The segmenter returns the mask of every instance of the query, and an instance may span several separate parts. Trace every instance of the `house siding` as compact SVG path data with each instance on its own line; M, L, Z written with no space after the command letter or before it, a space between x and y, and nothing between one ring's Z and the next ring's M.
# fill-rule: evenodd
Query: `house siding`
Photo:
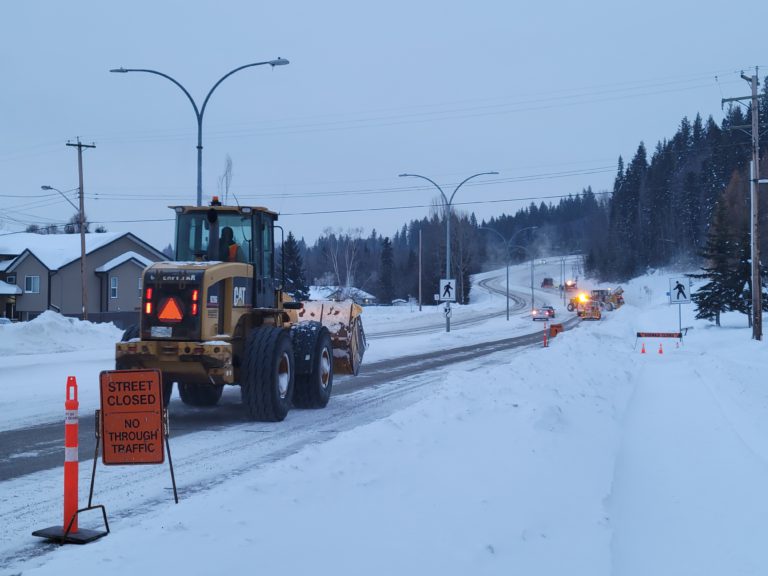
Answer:
M109 281L103 279L113 274L114 270L119 270L119 279L120 292L132 285L134 289L125 291L125 300L122 296L118 299L121 310L136 311L139 306L138 278L143 269L135 264L126 263L103 274L96 274L95 270L111 260L129 251L133 251L153 261L158 261L158 255L127 237L121 237L115 241L86 255L88 302L88 313L112 311L109 295ZM52 279L52 297L65 315L77 315L81 313L81 285L80 260L78 259L62 267ZM131 273L134 280L128 279Z
M108 312L131 311L138 311L140 307L140 292L138 286L138 279L145 268L134 260L130 260L120 265L103 275L103 286L102 297L105 304L104 310ZM118 282L118 298L111 298L111 284L112 278L117 278Z
M31 318L48 309L48 293L49 288L48 283L49 272L43 263L31 254L28 254L23 260L11 273L16 275L16 285L22 289L23 293L16 298L16 311L25 319ZM28 276L39 276L40 280L40 292L36 294L24 292L25 286L25 278Z

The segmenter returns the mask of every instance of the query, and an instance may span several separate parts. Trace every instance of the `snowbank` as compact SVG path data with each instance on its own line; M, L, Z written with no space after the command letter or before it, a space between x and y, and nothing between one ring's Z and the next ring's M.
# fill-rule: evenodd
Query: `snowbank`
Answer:
M63 316L51 311L47 311L29 322L23 322L0 326L0 355L23 355L62 352L69 352L99 348L104 348L105 345L111 345L120 340L123 332L111 323L94 323Z

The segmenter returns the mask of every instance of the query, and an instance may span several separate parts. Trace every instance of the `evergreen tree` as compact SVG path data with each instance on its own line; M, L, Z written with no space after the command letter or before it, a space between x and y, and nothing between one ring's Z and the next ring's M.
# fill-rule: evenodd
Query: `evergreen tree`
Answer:
M733 250L733 239L728 229L724 204L720 203L716 212L715 219L706 246L701 255L705 260L707 264L701 268L704 273L688 275L692 278L710 280L690 296L697 308L696 318L712 320L720 327L720 314L728 309L733 300L731 287L732 276L729 264Z
M740 242L736 246L738 253L738 258L734 265L731 269L729 283L731 289L728 294L729 300L728 304L729 310L739 312L748 316L748 326L752 328L752 289L751 266L751 250L749 232L742 233Z
M309 299L309 289L305 277L303 261L299 244L290 230L282 248L282 257L280 261L285 267L283 271L286 285L286 291L292 295L295 299L300 301Z
M379 281L379 289L378 294L379 302L383 304L390 304L394 298L393 260L393 255L392 244L389 237L385 237L382 242Z

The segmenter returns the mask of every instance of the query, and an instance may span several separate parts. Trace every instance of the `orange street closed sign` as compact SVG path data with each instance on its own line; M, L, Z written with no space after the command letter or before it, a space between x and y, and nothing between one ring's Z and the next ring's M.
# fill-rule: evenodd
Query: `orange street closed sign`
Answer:
M100 372L101 409L101 431L103 442L102 460L105 465L120 464L160 464L164 463L162 398L161 387L162 378L160 370L117 370Z

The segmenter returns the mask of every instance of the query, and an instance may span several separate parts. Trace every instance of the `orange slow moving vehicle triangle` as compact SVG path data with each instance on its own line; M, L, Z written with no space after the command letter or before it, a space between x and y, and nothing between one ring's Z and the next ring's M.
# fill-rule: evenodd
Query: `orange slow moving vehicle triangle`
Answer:
M158 315L158 319L165 322L180 322L183 318L183 314L176 298L172 297L166 300L163 304Z

